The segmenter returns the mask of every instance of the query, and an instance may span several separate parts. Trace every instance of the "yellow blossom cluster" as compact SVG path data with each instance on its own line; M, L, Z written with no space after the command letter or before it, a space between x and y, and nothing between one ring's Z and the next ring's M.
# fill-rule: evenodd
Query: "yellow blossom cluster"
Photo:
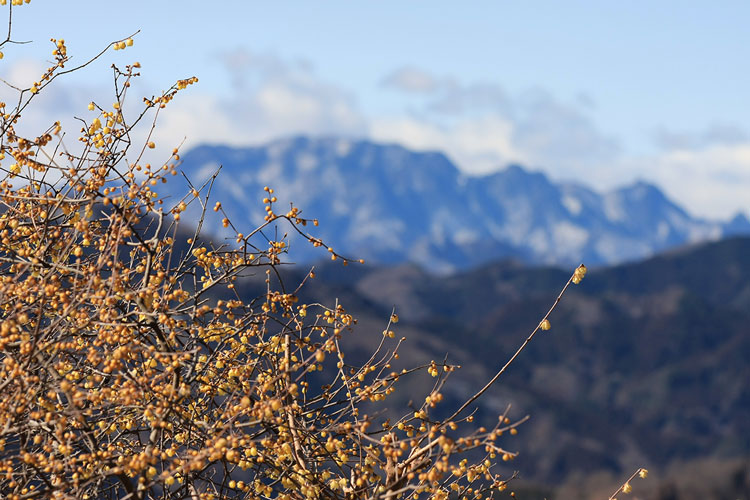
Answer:
M296 288L284 286L280 265L290 245L283 238L265 239L263 230L282 223L345 264L352 261L304 230L308 223L299 207L277 212L273 188L264 188L265 220L258 228L238 232L218 201L212 206L225 227L235 229L234 245L219 245L180 224L192 204L212 214L202 188L194 188L181 200L166 200L155 189L177 173L180 153L174 148L162 163L145 163L143 152L158 147L150 138L140 145L132 144L133 131L150 112L154 116L197 78L181 79L161 95L144 99L144 110L132 119L124 112L126 92L140 64L114 70L116 94L113 105L89 102L75 147L66 144L59 121L34 138L15 133L23 109L58 76L68 56L64 40L53 40L55 64L29 91L21 89L17 106L0 104L0 391L0 493L7 499L182 498L209 499L478 498L505 490L513 476L497 468L519 454L502 443L504 436L517 434L520 423L504 414L486 429L466 410L494 380L446 417L444 383L457 366L437 361L411 369L393 367L404 338L394 338L399 316L393 311L375 352L362 364L347 362L341 338L356 326L356 319L341 304L299 303L304 284L316 276L311 270ZM403 380L423 371L435 378L433 388L406 412L385 414L383 404ZM130 37L113 44L118 51L133 44Z
M632 493L633 489L631 481L637 476L643 479L648 478L648 470L644 468L639 468L631 475L629 479L622 484L609 498L608 500L617 500L616 496L621 492L625 494Z

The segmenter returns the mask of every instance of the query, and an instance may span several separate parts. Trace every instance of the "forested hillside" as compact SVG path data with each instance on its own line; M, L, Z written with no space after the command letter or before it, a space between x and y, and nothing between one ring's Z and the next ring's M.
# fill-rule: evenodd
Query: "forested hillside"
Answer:
M479 419L511 403L515 416L532 415L515 440L522 453L513 465L525 478L553 484L586 471L605 471L619 473L640 465L659 470L691 459L750 456L750 323L750 238L737 238L710 244L680 249L645 261L591 271L585 282L567 295L552 317L552 329L537 337L478 410ZM409 363L447 357L463 365L451 386L454 401L482 385L512 353L534 327L541 312L570 274L562 269L528 267L512 261L501 261L449 277L434 276L412 265L388 268L318 266L315 286L307 288L316 298L337 298L350 305L360 322L350 342L363 347L377 342L393 307L402 319L396 334L405 336Z

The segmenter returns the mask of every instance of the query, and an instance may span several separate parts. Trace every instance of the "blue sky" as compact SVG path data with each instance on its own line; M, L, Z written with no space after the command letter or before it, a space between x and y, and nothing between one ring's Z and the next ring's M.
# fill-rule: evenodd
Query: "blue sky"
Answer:
M248 145L295 133L336 134L402 143L416 149L443 149L466 173L487 173L514 161L545 172L555 179L575 179L603 191L639 178L657 183L693 214L725 218L740 210L750 213L750 38L750 3L737 1L585 2L416 1L238 2L114 2L33 0L30 5L14 10L14 38L35 43L5 48L2 76L18 85L31 78L48 56L50 36L65 37L71 54L82 60L115 39L141 29L132 48L106 54L98 64L62 81L56 98L47 100L36 116L71 117L95 95L105 100L111 90L109 65L140 61L144 77L136 89L144 94L157 92L179 78L196 75L201 81L177 99L162 121L161 140L172 143L187 137L187 146L205 141Z

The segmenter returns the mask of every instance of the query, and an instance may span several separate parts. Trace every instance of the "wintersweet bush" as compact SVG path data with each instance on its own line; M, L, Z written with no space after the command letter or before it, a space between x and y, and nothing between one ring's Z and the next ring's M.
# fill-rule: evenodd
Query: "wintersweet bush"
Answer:
M387 325L379 347L366 362L355 366L347 362L339 341L357 322L340 304L299 304L298 292L314 274L289 289L275 279L288 248L286 237L266 238L280 225L327 249L333 260L350 261L305 231L318 222L304 218L298 207L278 211L272 188L265 188L265 223L220 246L200 237L200 229L211 211L222 213L221 204L209 205L210 184L194 187L182 200L165 200L155 190L179 168L179 150L172 150L157 165L144 162L144 152L157 148L149 134L141 145L132 141L138 126L153 130L160 111L197 78L182 79L162 94L143 99L143 109L132 118L124 113L126 96L139 64L115 70L115 104L89 103L75 144L67 144L59 121L33 138L15 133L24 111L64 70L69 58L64 40L53 40L53 66L19 92L16 105L0 104L1 165L0 212L0 497L16 500L38 498L75 499L116 498L144 499L305 498L481 498L505 490L513 475L496 473L496 463L513 459L517 453L502 447L503 432L513 433L520 423L500 414L492 428L477 427L469 410L539 331L550 329L549 316L563 293L518 350L492 380L444 418L433 417L445 381L456 367L444 361L398 372L391 367L401 342L388 335L399 317L385 318ZM404 378L421 369L435 377L435 385L416 407L403 410L398 418L386 421L379 412ZM266 274L266 292L254 297L244 297L236 286L246 274ZM580 265L562 291L583 278L586 268ZM191 222L183 215L190 206L199 207L200 219ZM132 37L110 43L116 51L132 46ZM180 225L195 229L190 235ZM234 228L226 216L223 225Z

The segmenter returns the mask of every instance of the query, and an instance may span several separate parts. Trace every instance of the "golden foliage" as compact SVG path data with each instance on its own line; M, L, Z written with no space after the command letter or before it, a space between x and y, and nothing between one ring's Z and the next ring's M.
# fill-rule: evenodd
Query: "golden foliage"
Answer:
M7 499L44 498L192 498L445 498L458 496L477 498L505 489L510 478L494 472L496 463L517 456L498 442L504 432L515 433L519 423L502 414L492 428L475 427L465 411L497 377L446 419L433 417L446 377L456 367L434 361L423 367L398 372L390 368L401 341L390 340L398 315L392 314L379 348L364 365L348 365L338 341L357 321L340 305L298 304L298 290L274 289L271 278L288 247L287 242L260 239L262 229L282 222L345 263L347 259L303 231L308 222L297 208L278 213L273 188L265 188L265 224L245 233L236 231L235 245L214 247L196 232L188 238L177 226L189 207L200 207L199 229L209 208L224 213L220 203L209 207L206 186L196 188L171 206L154 190L177 172L180 152L176 148L159 164L144 163L144 151L157 148L149 136L142 145L131 144L132 132L149 116L152 131L160 111L197 78L181 79L161 95L143 99L143 110L131 120L122 109L138 64L115 70L115 104L88 104L75 153L65 145L59 121L35 138L20 137L15 131L22 112L62 71L69 58L64 40L53 40L55 64L26 89L19 89L19 102L13 107L1 103L0 268L0 490ZM400 378L424 369L437 379L422 403L391 422L366 415L396 390ZM258 298L243 297L235 287L245 271L267 272L267 291ZM118 51L133 45L130 36L109 45ZM580 281L586 268L579 268L568 283ZM226 214L222 225L235 229Z

